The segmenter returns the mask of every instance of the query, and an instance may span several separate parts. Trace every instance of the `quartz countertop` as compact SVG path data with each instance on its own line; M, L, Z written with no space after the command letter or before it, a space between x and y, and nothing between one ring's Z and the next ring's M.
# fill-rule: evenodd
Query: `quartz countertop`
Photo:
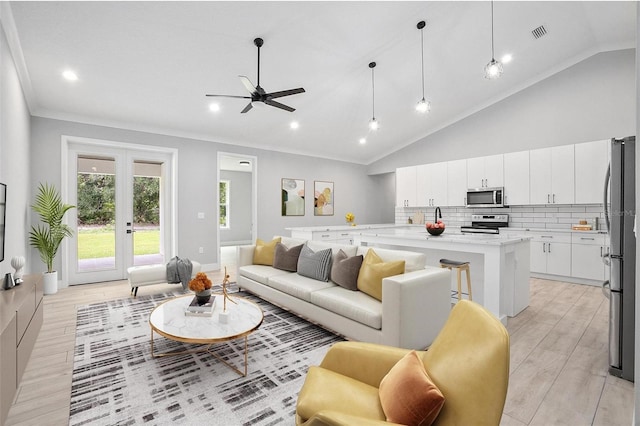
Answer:
M440 242L444 243L465 244L502 245L514 244L529 240L533 237L527 235L515 236L509 236L502 234L490 234L460 233L458 228L446 229L444 233L438 236L434 236L430 234L425 230L409 229L384 229L365 231L360 233L361 238L365 240L369 237L381 237L396 238L410 240L423 240L432 243Z
M297 227L290 227L284 228L289 231L293 231L312 232L317 231L321 232L326 231L336 231L353 230L355 231L372 229L391 228L402 228L407 227L413 225L401 225L393 223L388 223L384 224L365 224L352 226L350 225L335 225L319 226Z

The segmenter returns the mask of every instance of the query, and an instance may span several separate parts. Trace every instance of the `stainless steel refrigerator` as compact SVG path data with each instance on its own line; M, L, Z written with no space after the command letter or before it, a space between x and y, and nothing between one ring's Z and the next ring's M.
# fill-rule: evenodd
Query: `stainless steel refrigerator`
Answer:
M604 213L610 240L610 249L607 257L610 264L610 278L603 286L609 287L610 310L609 331L609 373L630 381L634 381L634 351L635 339L634 335L635 315L635 273L636 239L634 231L635 217L635 137L628 137L623 139L611 139L611 159L605 183L604 206Z

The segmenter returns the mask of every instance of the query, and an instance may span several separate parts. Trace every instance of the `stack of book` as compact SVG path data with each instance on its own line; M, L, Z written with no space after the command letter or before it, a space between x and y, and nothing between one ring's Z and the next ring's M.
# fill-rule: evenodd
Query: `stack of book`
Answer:
M203 304L199 304L197 299L195 296L185 311L185 315L192 316L212 316L214 308L215 300L215 296L212 295L209 301Z

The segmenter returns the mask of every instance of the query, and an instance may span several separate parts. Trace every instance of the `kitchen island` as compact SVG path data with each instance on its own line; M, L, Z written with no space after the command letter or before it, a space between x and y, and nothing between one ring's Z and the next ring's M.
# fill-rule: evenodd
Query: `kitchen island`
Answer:
M511 237L498 234L461 234L447 229L441 236L432 236L424 230L402 228L398 229L387 228L363 230L352 235L353 244L391 248L399 248L427 253L427 265L438 266L441 258L470 262L471 278L474 301L484 306L506 325L507 316L512 317L516 315L528 306L529 302L530 250L530 237L525 236Z

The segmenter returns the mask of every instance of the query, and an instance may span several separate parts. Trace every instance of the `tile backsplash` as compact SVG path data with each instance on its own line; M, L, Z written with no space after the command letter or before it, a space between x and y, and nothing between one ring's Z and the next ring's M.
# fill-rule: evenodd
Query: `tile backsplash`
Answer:
M527 206L514 206L503 208L477 208L455 207L441 207L442 221L447 225L453 227L471 225L471 214L494 213L509 214L509 227L516 228L570 229L572 225L578 224L583 219L593 226L593 222L596 217L601 230L605 228L602 204L583 204L579 205ZM435 207L395 207L395 224L408 224L409 218L413 218L416 213L423 213L425 221L434 221L435 213Z

